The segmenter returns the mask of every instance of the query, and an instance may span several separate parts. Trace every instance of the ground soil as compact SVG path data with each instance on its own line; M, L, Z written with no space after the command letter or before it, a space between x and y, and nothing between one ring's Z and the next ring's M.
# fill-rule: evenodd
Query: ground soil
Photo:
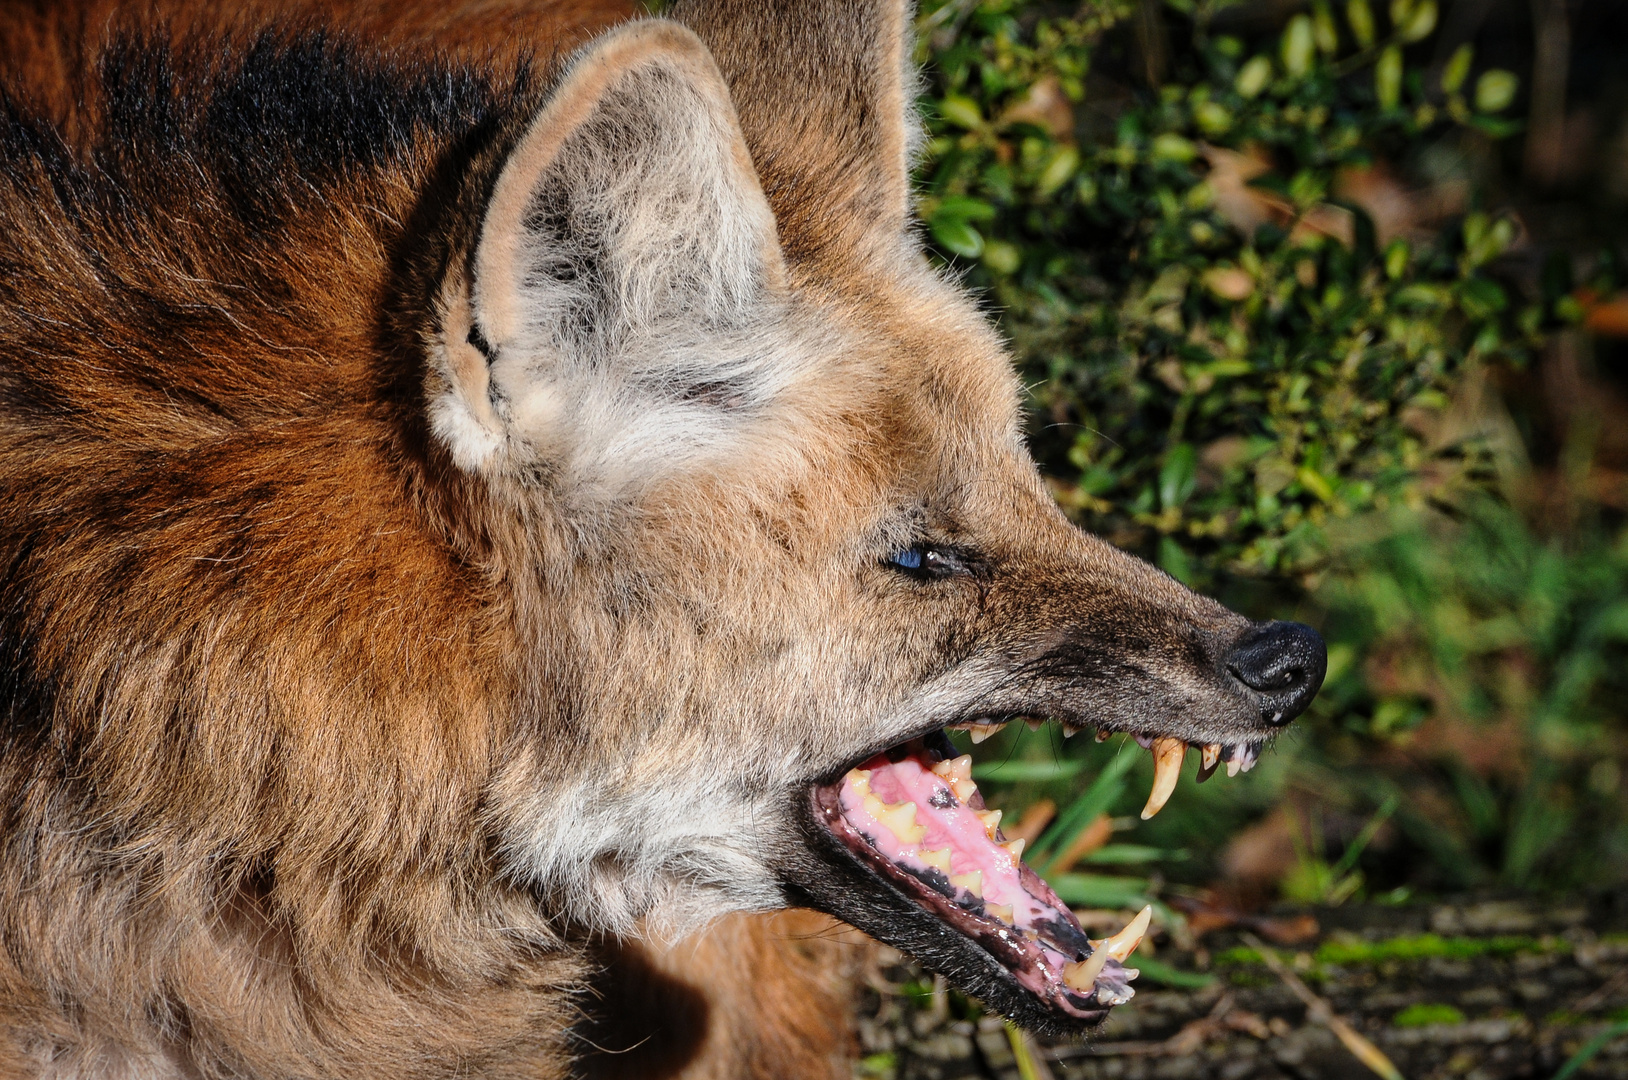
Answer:
M1481 899L1403 907L1356 906L1281 912L1196 936L1177 924L1155 939L1154 960L1207 980L1203 987L1159 985L1143 974L1135 1001L1116 1009L1095 1038L1086 1043L1051 1043L1022 1036L889 953L874 974L861 1028L865 1053L860 1075L877 1080L1022 1080L1013 1041L1025 1039L1040 1080L1372 1080L1374 1076L1244 942L1245 932L1277 937L1274 954L1342 1019L1387 1056L1406 1079L1552 1077L1593 1039L1605 1043L1575 1077L1628 1077L1628 896L1583 900Z

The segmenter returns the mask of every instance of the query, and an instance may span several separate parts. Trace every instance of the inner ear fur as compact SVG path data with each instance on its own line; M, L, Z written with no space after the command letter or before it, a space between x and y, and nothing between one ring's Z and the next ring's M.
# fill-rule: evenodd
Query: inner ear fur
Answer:
M755 292L779 287L784 275L779 239L726 84L705 45L691 30L664 19L627 24L599 39L573 62L560 85L509 154L495 182L481 226L473 264L473 314L477 329L496 350L519 338L550 290L550 270L578 274L583 266L562 266L564 256L616 263L599 269L623 277L601 283L622 290L618 300L633 305L657 303L647 290L659 285L662 273L685 275L664 284L688 284L704 314L727 315L725 308L747 302ZM624 309L610 313L622 319L650 318L654 311ZM549 244L564 245L569 252L535 250Z
M892 249L907 237L909 214L909 171L919 132L913 108L915 77L911 54L913 4L900 0L676 0L668 14L694 29L711 51L727 81L789 259L831 262Z
M441 338L429 391L432 427L466 471L488 471L504 460L583 457L596 445L605 451L642 430L698 445L717 436L725 419L691 407L714 399L763 401L781 376L757 349L720 347L724 338L747 338L785 292L785 267L774 216L763 192L725 81L702 40L679 23L654 19L626 24L595 41L572 61L555 90L502 160L481 209L471 257L443 281L439 303Z

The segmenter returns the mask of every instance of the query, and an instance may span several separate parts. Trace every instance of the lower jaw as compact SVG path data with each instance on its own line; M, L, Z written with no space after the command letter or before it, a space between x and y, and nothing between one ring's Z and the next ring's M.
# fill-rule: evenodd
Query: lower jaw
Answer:
M985 837L953 836L948 830L966 826L973 814L986 823L998 817L985 811L969 775L955 778L955 770L970 768L939 732L872 758L833 783L813 787L806 807L813 846L825 856L827 878L834 862L841 865L848 883L805 877L790 890L810 897L812 904L909 953L991 1007L1036 1030L1073 1034L1102 1022L1111 1007L1134 996L1128 982L1137 974L1122 963L1141 935L1091 943L1065 905L1016 855L994 823ZM921 814L925 822L896 835L863 808L867 805L898 825L898 813ZM883 804L867 787L873 777L881 793L899 796L901 783L913 782L919 802ZM952 785L962 798L950 797Z

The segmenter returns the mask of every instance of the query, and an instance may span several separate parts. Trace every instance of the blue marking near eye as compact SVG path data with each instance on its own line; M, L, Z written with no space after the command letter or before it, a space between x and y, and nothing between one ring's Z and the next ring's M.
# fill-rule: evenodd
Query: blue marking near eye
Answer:
M896 553L890 557L890 562L899 567L912 570L922 568L923 554L921 548L911 548Z

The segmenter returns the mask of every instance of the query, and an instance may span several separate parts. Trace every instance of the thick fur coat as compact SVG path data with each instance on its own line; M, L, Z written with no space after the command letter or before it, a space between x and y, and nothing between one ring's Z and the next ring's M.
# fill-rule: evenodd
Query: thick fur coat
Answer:
M744 921L738 914L812 905L902 945L1017 1016L1050 1018L990 956L820 829L809 793L875 753L964 721L1032 714L1205 745L1263 738L1302 707L1307 680L1267 686L1234 661L1255 626L1069 525L1053 507L1022 445L1016 387L1000 343L971 300L927 265L909 225L909 12L901 2L694 0L660 20L575 4L246 4L226 19L196 3L39 2L0 15L0 223L0 1077L564 1077L595 1046L631 1046L662 1010L672 1029L641 1056L581 1065L632 1074L816 1076L844 1051L839 1009L807 1009L799 985L837 1002L847 955L823 922Z

